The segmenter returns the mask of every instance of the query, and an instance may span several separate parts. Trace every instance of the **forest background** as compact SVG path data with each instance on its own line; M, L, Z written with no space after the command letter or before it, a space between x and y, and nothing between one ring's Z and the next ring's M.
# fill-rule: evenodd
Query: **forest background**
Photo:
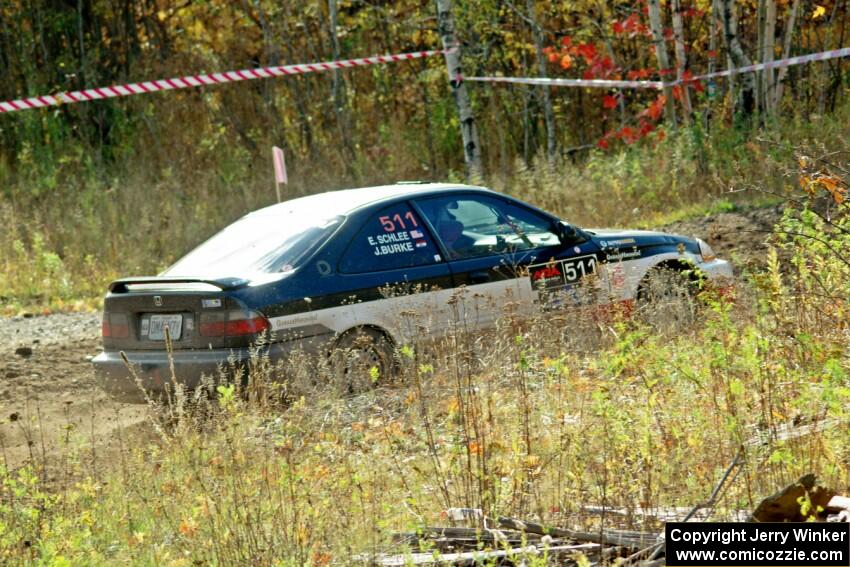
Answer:
M465 82L478 132L481 166L474 179L561 213L573 222L600 225L651 224L759 198L743 190L752 185L779 190L790 182L781 175L796 143L842 149L847 143L847 100L850 66L841 59L704 82L688 81L701 73L837 48L847 43L848 1L755 0L579 1L464 0L456 3L420 1L119 0L10 0L0 5L0 100L190 74L441 48L438 5L451 7L465 75L538 76L610 79L685 80L680 86L659 91L540 87ZM382 66L224 85L0 115L0 309L13 313L28 305L67 308L90 306L112 276L155 273L240 214L275 201L270 147L283 147L290 170L286 196L408 179L463 181L468 178L457 110L441 56Z

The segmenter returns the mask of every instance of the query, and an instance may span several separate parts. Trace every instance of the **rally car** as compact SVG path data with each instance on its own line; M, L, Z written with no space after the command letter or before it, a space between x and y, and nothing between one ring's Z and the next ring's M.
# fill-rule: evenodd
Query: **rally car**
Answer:
M104 351L92 360L102 386L116 397L139 400L142 389L155 394L170 386L172 375L191 388L205 375L216 375L224 368L247 364L258 337L264 337L263 355L274 363L298 348L320 356L338 347L354 350L380 373L389 371L391 350L423 336L439 337L457 324L484 329L494 326L507 299L528 312L584 303L628 305L647 291L652 274L682 274L686 280L727 284L733 274L729 263L717 258L703 240L655 232L584 230L514 198L483 188L460 184L401 184L328 192L291 200L250 213L212 237L156 277L132 277L111 282L105 299L102 330Z

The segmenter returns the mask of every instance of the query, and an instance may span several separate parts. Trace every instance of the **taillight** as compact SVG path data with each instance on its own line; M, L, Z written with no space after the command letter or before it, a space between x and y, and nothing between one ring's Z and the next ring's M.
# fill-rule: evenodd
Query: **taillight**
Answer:
M219 312L201 313L199 331L201 336L211 337L232 336L241 336L258 334L270 328L270 323L265 317L254 311L233 310L228 312Z
M125 338L129 337L129 324L127 315L123 313L104 313L102 324L102 336L112 338Z

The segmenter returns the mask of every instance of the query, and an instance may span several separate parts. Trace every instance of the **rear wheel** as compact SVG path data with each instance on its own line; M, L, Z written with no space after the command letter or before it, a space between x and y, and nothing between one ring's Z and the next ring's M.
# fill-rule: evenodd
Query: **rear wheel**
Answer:
M638 292L636 305L639 318L657 331L666 333L670 332L675 333L691 327L697 319L697 307L696 294L699 284L686 271L665 267L652 269L644 279Z
M360 394L390 380L395 366L392 345L385 335L373 329L361 328L349 331L342 335L337 342L331 356L333 378L339 391L344 394Z

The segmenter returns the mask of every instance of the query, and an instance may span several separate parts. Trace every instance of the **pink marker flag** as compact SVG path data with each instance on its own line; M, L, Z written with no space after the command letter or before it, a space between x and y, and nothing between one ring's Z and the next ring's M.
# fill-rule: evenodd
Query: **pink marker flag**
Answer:
M283 151L280 147L273 146L273 158L275 173L276 183L281 184L279 183L288 184L285 160Z

